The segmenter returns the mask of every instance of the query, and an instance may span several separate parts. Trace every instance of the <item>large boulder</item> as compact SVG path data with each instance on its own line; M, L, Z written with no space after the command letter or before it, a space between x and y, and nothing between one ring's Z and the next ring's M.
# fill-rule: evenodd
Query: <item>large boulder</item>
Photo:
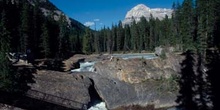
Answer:
M118 58L114 58L110 61L105 60L94 65L96 70L95 74L88 76L95 81L94 82L96 89L100 96L106 103L109 109L114 109L121 106L138 105L142 106L155 105L156 108L165 107L170 107L176 105L175 100L178 93L178 86L175 80L178 76L177 74L180 70L180 65L179 65L183 58L177 55L171 55L166 59L160 59L160 58L148 60L144 59L131 59L125 60Z
M154 51L155 55L159 56L166 55L170 53L172 53L176 50L175 49L174 47L164 47L160 46L155 48L155 53Z
M164 79L162 78L168 79L173 75L177 75L177 74L180 70L180 62L181 62L183 58L179 56L175 55L171 55L165 59L158 58L154 59L147 60L142 58L143 59L137 59L139 58L124 60L119 58L115 58L112 60L106 60L95 64L95 67L96 73L102 76L118 79L118 80L133 84L134 83L139 83L149 79Z
M139 105L144 107L149 105L153 105L157 108L166 107L176 106L175 99L177 94L177 90L174 86L175 86L175 84L166 80L148 80L140 83L132 84L121 81L120 80L106 77L103 77L99 75L92 75L94 76L90 76L94 81L95 87L99 95L106 104L108 109L115 109L119 107L133 105Z
M92 84L91 80L87 77L85 77L82 75L76 74L74 75L65 73L65 72L50 71L46 70L48 71L40 70L42 71L38 71L37 74L33 75L35 76L35 79L34 79L36 83L29 85L32 87L31 88L27 93L27 94L36 98L39 98L49 102L56 103L67 106L68 107L82 108L84 106L89 104L91 100L90 99L89 89L92 85ZM73 105L67 104L65 103L69 102L74 104Z

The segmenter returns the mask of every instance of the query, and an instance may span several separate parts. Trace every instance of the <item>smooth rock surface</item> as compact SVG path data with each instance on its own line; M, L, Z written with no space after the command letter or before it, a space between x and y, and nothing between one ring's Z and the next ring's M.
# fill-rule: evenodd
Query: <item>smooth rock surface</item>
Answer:
M56 97L60 97L64 99L71 100L75 102L79 108L84 104L88 105L88 104L90 101L89 87L93 84L92 83L89 78L87 78L81 75L77 74L71 75L73 74L68 74L64 72L51 71L47 71L41 70L43 71L38 71L37 74L33 75L35 76L35 79L34 79L36 83L30 85L31 87L30 93L32 90L55 96ZM59 104L65 103L63 100L56 98L54 98L58 100L53 100L57 103L61 103ZM40 95L39 98L42 98ZM37 93L33 94L36 95L36 94Z
M176 105L175 100L177 92L171 89L172 84L168 85L168 82L164 81L165 82L159 81L153 81L153 80L135 84L130 84L123 81L119 81L118 79L114 79L105 77L101 77L97 75L92 75L94 76L91 76L94 81L96 89L100 96L106 104L108 109L114 109L121 106L136 105L146 106L149 105L153 104L158 108L163 107L167 107Z
M175 101L178 91L177 83L171 79L175 76L178 76L177 72L181 69L179 64L183 58L175 55L170 55L167 59L163 60L159 58L157 59L146 60L144 59L134 59L124 60L119 58L115 58L110 61L103 61L95 64L96 72L93 74L88 75L94 82L95 87L100 96L106 104L109 109L114 109L121 106L138 105L144 106L151 105L155 105L156 108L167 107L175 106L176 105Z

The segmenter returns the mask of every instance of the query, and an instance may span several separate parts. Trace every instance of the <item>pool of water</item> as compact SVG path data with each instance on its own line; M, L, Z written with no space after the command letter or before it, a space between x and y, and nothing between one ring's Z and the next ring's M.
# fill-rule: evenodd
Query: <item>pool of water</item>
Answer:
M153 59L158 57L154 55L156 54L113 54L113 57L116 57L121 58L126 60L127 59L141 58L148 59Z

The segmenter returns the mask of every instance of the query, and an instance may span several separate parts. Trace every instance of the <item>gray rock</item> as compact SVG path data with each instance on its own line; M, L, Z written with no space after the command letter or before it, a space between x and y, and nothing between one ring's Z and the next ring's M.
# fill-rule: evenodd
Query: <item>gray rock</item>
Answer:
M100 96L106 103L108 109L114 109L118 107L132 105L137 105L146 106L152 104L154 104L156 108L173 106L176 105L175 100L177 92L169 91L169 87L167 86L167 82L156 81L152 80L153 81L147 81L140 83L134 84L130 84L123 81L119 81L118 79L114 79L105 77L102 77L98 75L92 75L94 76L89 76L94 80L95 86L95 87Z
M170 56L165 60L161 60L160 58L156 59L149 60L139 59L131 59L127 60L119 59L114 59L110 61L103 61L95 65L96 73L89 76L94 82L96 89L100 96L106 103L109 109L114 109L123 106L136 105L145 106L154 104L156 108L176 106L175 100L178 93L178 89L177 84L171 77L174 75L178 76L179 67L179 63L182 59L174 56Z
M163 48L159 47L156 47L155 50L155 55L159 56L162 55Z
M92 83L88 77L84 77L83 75L75 74L73 75L62 72L52 71L38 71L38 74L35 74L35 79L36 83L29 85L31 86L31 90L28 91L28 95L32 97L39 98L49 102L52 101L52 103L65 104L63 105L69 106L64 100L71 100L73 103L74 104L70 106L72 106L75 108L81 108L84 104L87 105L90 101L89 87L93 84ZM46 97L45 95L46 93Z

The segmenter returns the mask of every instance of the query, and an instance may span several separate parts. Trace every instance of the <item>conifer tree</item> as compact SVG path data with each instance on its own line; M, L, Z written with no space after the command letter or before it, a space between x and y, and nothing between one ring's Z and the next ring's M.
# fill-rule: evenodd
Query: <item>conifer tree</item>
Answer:
M64 58L66 54L68 54L70 48L69 45L70 47L68 32L68 27L67 29L68 24L67 23L64 15L61 15L59 21L59 29L58 44L58 51L57 55L58 54L57 56L60 58Z
M20 30L21 28L20 35L21 33L20 40L20 50L25 53L26 52L28 48L29 39L30 35L29 37L30 33L29 34L30 30L30 23L29 19L30 21L29 14L29 7L27 3L26 4L25 0L23 0L22 3L23 3L22 7L21 18L21 26Z
M156 26L155 20L152 15L152 13L149 20L149 24L150 30L149 28L150 32L149 30L148 44L148 50L153 50L155 45L155 38L156 40L155 35L155 24Z
M36 53L36 56L40 55L39 49L40 51L39 43L40 45L40 41L39 37L41 36L40 32L41 33L42 28L41 24L42 26L42 16L39 14L42 14L40 9L39 6L39 1L37 0L35 2L35 4L33 8L33 14L32 19L33 17L31 24L32 22L32 36L31 36L32 38L30 40L31 45L32 43L31 47L34 53L35 55ZM47 31L49 31L48 28ZM49 35L49 32L48 33Z
M123 51L130 51L131 49L131 37L130 26L129 25L125 25L124 29L125 31L125 37L124 44Z
M208 24L209 20L208 22L209 17L208 16L209 14L207 10L210 7L207 7L209 3L208 4L207 0L197 0L197 19L198 23L197 36L197 47L198 53L202 55L201 57L204 58L205 58L205 57L207 46L208 34L209 36L208 31L209 31Z
M124 43L124 32L123 28L122 23L120 20L119 23L117 27L117 51L121 51L123 47Z
M49 35L47 25L45 22L42 26L41 42L41 45L40 45L42 49L41 53L42 52L44 56L44 58L48 58L50 54L50 45L49 40L50 42L49 37Z
M116 51L117 49L117 29L115 25L112 25L112 29L111 33L112 31L113 44L112 43L113 48L112 46L113 51Z
M111 31L108 27L107 29L107 50L109 54L111 54L113 49L112 50L113 45L112 47L113 43L112 32Z
M139 34L138 29L135 19L132 23L130 30L131 28L131 42L132 50L137 51L138 49L138 42L139 38L138 40Z
M7 55L10 51L10 34L8 30L7 31L6 18L6 14L4 10L3 10L1 14L0 31L0 91L6 91L11 92L13 89L13 76L10 63L8 59L6 53Z
M91 54L92 52L92 50L91 39L92 41L91 36L91 31L87 26L85 34L83 37L83 52L87 54Z
M193 5L193 1L191 0L184 0L182 5L181 12L181 19L180 23L181 21L180 28L181 26L180 31L180 35L182 39L183 45L183 50L185 51L189 49L194 49L194 45L193 41L194 37L195 37L193 31L194 33L195 27L194 21L194 17L195 13L194 15Z

